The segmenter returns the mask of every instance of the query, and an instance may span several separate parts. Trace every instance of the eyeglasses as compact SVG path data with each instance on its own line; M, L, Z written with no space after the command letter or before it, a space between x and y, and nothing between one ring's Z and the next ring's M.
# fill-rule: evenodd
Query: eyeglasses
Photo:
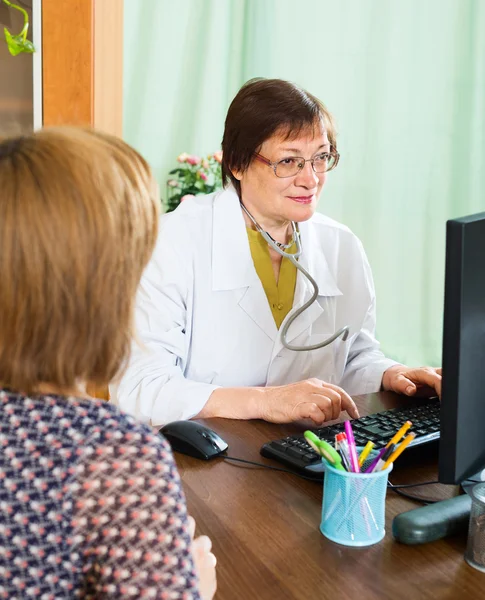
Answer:
M332 149L330 152L326 152L319 154L312 158L306 160L302 157L289 157L276 162L272 162L258 153L254 153L255 157L272 168L277 177L282 178L296 176L304 167L306 162L310 162L315 173L322 173L327 172L333 169L337 166L340 156L338 152Z

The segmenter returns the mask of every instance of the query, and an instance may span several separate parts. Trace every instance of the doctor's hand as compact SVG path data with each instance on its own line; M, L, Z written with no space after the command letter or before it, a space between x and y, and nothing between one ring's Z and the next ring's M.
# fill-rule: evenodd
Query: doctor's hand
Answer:
M317 378L312 378L306 380L282 386L269 387L265 389L264 398L261 407L261 418L267 421L277 423L287 423L307 418L311 418L317 426L324 422L338 418L343 409L353 418L358 418L359 414L355 404L350 396L341 388L335 385L327 383Z
M204 535L194 539L195 529L196 525L193 517L188 516L189 524L189 530L192 542L192 553L195 567L199 581L199 590L202 600L212 600L215 594L217 586L216 577L216 558L211 551L212 543L209 537Z
M382 380L382 386L384 390L392 391L410 396L421 397L429 397L437 394L441 399L442 369L429 367L412 368L401 365L395 365L384 372Z

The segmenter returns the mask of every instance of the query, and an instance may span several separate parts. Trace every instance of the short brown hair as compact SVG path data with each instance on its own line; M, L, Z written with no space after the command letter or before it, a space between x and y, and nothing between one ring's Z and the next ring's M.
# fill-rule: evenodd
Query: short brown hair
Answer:
M90 381L97 385L106 385L126 363L132 340L135 296L142 272L152 253L157 236L159 205L157 187L148 164L134 149L115 137L82 128L58 127L0 141L0 381L3 386L30 394L43 382L63 388L73 388L77 383Z
M263 142L279 131L289 139L294 139L305 129L314 127L323 122L331 146L336 150L336 131L332 116L321 101L305 90L290 82L279 79L255 78L245 83L236 95L229 108L226 119L222 143L223 158L222 163L222 174L224 187L231 181L240 196L240 182L233 176L232 171L243 171L248 168L253 158L254 153L258 152Z

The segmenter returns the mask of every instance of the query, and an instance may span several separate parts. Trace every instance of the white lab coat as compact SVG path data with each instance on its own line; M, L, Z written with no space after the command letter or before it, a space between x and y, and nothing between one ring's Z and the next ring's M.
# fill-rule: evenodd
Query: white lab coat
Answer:
M184 201L174 212L163 216L156 249L142 279L136 304L136 332L141 345L134 343L128 368L121 380L110 387L112 400L124 410L155 427L174 420L191 418L200 411L216 388L221 387L281 385L313 377L341 386L350 394L368 393L379 390L383 372L395 362L384 357L375 338L375 292L370 268L360 241L349 229L320 214L300 224L303 253L300 260L319 285L318 300L295 320L289 330L288 339L292 344L307 345L322 341L346 324L351 328L346 342L339 338L327 347L307 352L294 352L283 347L267 298L253 264L244 221L236 192L229 188L221 192ZM312 286L298 271L293 307L299 307L311 296Z

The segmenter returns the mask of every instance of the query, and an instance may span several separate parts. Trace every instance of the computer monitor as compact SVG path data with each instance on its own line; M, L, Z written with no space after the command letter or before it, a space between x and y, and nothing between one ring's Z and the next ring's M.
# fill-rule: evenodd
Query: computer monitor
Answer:
M443 372L441 410L441 424L439 459L439 480L443 483L454 484L459 483L485 469L485 213L447 221L444 319L443 340Z

